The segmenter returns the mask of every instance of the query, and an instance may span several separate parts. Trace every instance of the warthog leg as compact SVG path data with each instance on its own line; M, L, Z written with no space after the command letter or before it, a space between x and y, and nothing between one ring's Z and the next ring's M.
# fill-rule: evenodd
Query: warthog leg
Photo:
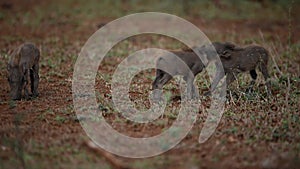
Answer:
M24 81L21 83L23 83L24 95L26 100L30 99L29 98L28 85L28 75L29 77L28 69L25 69L24 76Z
M246 92L249 93L253 91L253 88L255 84L257 78L257 74L255 69L251 70L250 69L250 73L252 80L250 83L250 84Z
M271 95L271 85L269 79L270 77L268 72L267 65L265 62L264 64L262 63L260 64L259 65L259 69L262 73L264 77L267 88L267 91L268 95Z
M31 85L31 89L33 96L33 97L37 97L39 93L38 93L39 77L39 73L38 75L39 70L39 66L37 63L36 66L35 64L31 70L30 68L30 75Z

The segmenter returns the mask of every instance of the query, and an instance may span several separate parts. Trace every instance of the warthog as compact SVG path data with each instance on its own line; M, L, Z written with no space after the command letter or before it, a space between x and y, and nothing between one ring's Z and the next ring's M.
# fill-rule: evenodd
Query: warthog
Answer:
M242 72L249 72L252 78L250 85L249 90L252 90L253 85L254 85L257 78L256 68L258 68L262 73L266 82L267 90L268 94L271 94L271 88L270 83L268 78L270 77L268 71L267 64L268 66L268 59L269 55L267 50L261 46L253 45L242 48L235 45L227 42L223 44L232 44L230 45L226 45L226 48L221 51L218 51L226 76L226 80L227 86L235 80L237 75ZM213 91L217 85L220 80L222 75L218 74L217 73L216 77L212 83L211 91Z
M10 87L10 93L11 99L16 100L20 100L22 95L23 88L24 90L25 99L28 99L29 97L28 87L27 87L29 79L30 77L31 83L31 90L33 97L34 97L38 96L39 72L39 63L40 53L38 49L33 44L29 43L25 43L20 46L15 50L14 51L10 58L7 66L8 74L8 80Z
M186 49L182 51L172 51L178 57L168 55L159 57L156 63L156 77L152 84L152 90L158 89L162 89L162 87L176 75L182 75L184 80L187 82L187 90L188 98L195 98L197 93L193 84L194 79L196 75L202 71L205 67L207 63L217 58L217 52L221 53L232 46L232 44L226 44L215 42L210 45L206 45L199 47L193 48L198 54L204 56L202 62L198 55L195 54L192 49ZM157 93L154 93L154 99L159 97ZM168 72L164 71L163 69L167 70Z
M262 73L266 81L266 85L269 93L270 93L270 83L268 80L269 76L267 68L268 60L268 51L262 47L258 46L249 46L244 48L238 47L231 43L227 42L223 43L219 42L215 42L210 45L206 45L198 48L194 48L200 55L204 55L204 60L205 64L201 61L199 57L194 53L192 49L189 49L181 51L172 52L178 56L177 60L175 57L166 56L162 56L158 58L157 63L156 77L152 85L153 90L157 89L161 89L174 75L182 75L187 84L188 97L194 97L196 93L193 83L195 76L199 73L205 68L208 63L216 59L216 53L220 56L222 66L216 65L218 69L215 77L212 83L210 91L206 93L206 95L210 94L217 86L219 82L225 73L226 77L226 82L228 86L231 83L236 79L236 75L242 72L249 71L252 78L250 89L254 85L257 77L257 74L255 70L257 66ZM167 69L168 73L162 70L163 69ZM219 71L223 67L225 71ZM157 94L154 94L155 98L157 98Z

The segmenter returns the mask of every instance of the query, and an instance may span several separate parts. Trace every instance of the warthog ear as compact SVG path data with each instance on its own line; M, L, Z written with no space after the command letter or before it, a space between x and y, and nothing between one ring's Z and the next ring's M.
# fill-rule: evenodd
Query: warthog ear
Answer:
M236 47L236 45L230 42L225 42L224 45L226 49L230 50L234 50Z
M225 42L224 45L224 50L220 55L220 57L227 59L229 59L231 56L231 52L235 50L239 50L243 48L238 47L234 44L230 42Z
M221 59L222 58L229 59L231 56L231 54L229 50L225 50L225 52L224 50L222 54L220 54Z

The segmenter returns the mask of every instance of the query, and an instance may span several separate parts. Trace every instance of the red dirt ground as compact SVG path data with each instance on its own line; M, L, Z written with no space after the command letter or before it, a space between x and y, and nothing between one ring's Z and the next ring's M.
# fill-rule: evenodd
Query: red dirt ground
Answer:
M77 24L68 21L68 16L63 16L54 23L43 21L35 28L22 23L21 18L14 23L10 23L4 19L0 20L0 47L1 51L0 92L0 168L113 168L108 161L99 154L92 152L84 143L89 140L77 119L73 108L72 91L72 79L73 67L81 47L92 33L97 30L98 23L106 23L114 18L100 18L88 20ZM289 104L290 109L286 109L285 95L272 98L269 102L263 100L255 102L240 100L226 103L227 112L223 117L216 132L207 142L199 145L197 141L205 116L200 110L196 124L186 138L175 148L159 156L145 159L130 159L119 157L115 157L127 165L136 168L157 168L166 169L222 168L226 169L241 168L299 168L300 135L299 131L300 125L299 121L287 122L288 129L284 130L282 126L282 119L288 116L283 112L289 112L289 117L293 118L299 115L299 93L291 96ZM245 39L261 39L260 31L264 36L266 41L276 43L275 48L285 48L288 42L289 31L292 33L291 44L299 44L300 32L300 23L293 19L291 31L287 29L288 21L251 20L227 21L219 19L213 20L207 20L199 18L189 18L189 20L197 26L213 40L227 41L233 41L238 44L246 44ZM28 40L33 41L40 48L42 55L40 70L40 78L39 97L35 99L18 101L14 103L9 101L9 87L6 78L6 62L11 51L21 43ZM122 116L107 113L106 118L117 130L126 134L138 137L156 135L169 126L174 119L164 118L161 123L142 125L127 123L125 119L114 122ZM289 60L276 57L280 69L289 74L291 78L300 78L299 69L300 61L298 52ZM144 86L133 91L132 98L145 98L149 93L141 89L150 88L151 80L141 76L136 78L136 83ZM12 7L2 5L1 10L5 10L12 17L16 11L26 11L32 7L30 4L21 4L11 1ZM110 88L99 78L96 82L96 90L104 97L109 98ZM102 70L106 74L113 74L114 67L105 63ZM291 81L291 90L300 89L299 81ZM151 36L143 39L138 37L136 43L146 41L151 44ZM274 93L280 94L285 93L286 88L274 89ZM279 136L273 136L271 131L279 130ZM36 3L32 1L35 6L47 4L44 2ZM144 45L136 45L135 50L144 48ZM267 126L274 128L268 130L260 129ZM289 67L285 68L283 63L289 63ZM118 61L113 60L111 64L116 65ZM251 121L252 117L261 119ZM272 76L280 73L273 71ZM258 86L260 91L264 86ZM282 52L278 49L277 54ZM53 17L49 15L49 20Z

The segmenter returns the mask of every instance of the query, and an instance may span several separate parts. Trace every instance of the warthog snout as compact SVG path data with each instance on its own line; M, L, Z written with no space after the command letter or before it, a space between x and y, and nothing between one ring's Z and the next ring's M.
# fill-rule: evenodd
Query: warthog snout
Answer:
M17 67L14 67L8 66L9 75L8 80L10 88L10 93L11 99L16 100L20 100L22 95L22 88L23 84L22 80L23 78L21 70Z
M9 82L10 84L11 92L10 90L10 95L13 101L14 100L20 100L21 98L22 92L21 88L22 90L22 88L19 82Z

